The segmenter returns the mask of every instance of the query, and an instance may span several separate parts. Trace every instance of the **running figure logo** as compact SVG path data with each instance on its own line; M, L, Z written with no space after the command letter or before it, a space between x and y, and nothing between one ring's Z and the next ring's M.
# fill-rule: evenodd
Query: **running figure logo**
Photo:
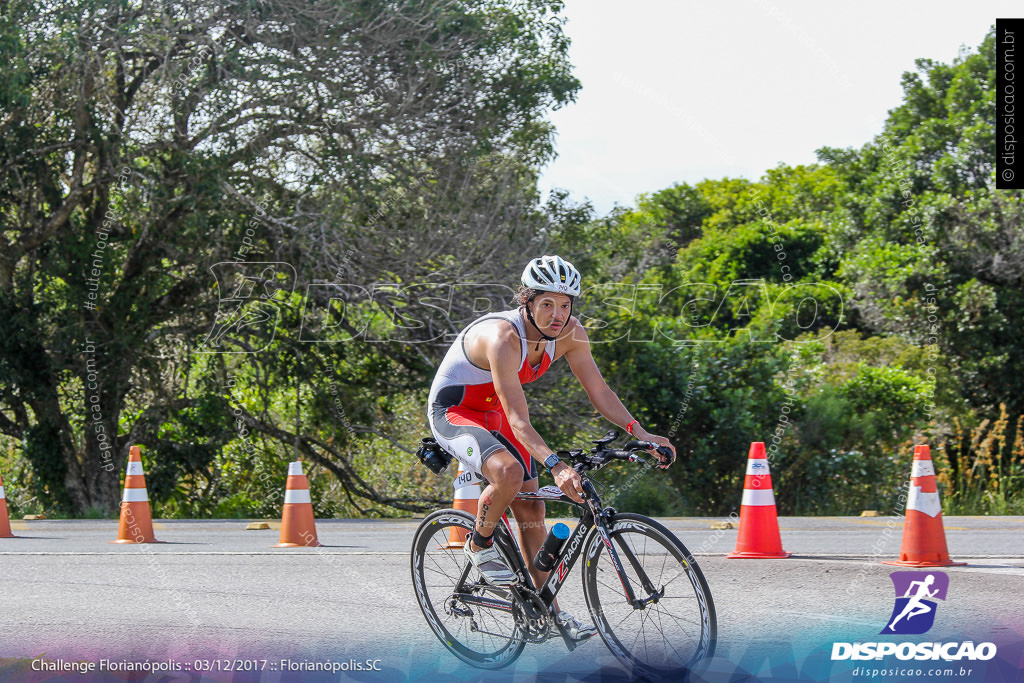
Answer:
M937 604L932 598L945 601L949 582L949 575L939 572L896 571L889 574L894 586L896 597L894 609L887 625L880 634L923 634L931 628L934 622Z
M281 314L279 309L295 287L296 271L290 264L283 262L222 262L209 267L217 282L219 304L212 328L199 350L203 353L253 353L265 350L273 341Z

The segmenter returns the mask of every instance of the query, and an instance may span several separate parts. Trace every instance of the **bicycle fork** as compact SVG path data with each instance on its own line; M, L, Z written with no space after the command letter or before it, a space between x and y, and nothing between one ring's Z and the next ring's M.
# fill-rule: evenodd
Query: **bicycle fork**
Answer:
M595 526L622 586L624 595L628 603L636 610L645 609L648 604L657 603L664 594L664 588L656 589L632 550L625 542L617 539L617 543L613 545L608 530L602 519L598 518L595 522ZM619 547L636 574L644 591L649 596L643 600L637 598L630 581L624 570L617 551L615 545Z

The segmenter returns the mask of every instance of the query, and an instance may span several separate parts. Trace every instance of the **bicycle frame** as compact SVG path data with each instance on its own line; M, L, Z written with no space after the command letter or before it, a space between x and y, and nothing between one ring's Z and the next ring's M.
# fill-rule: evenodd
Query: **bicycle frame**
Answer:
M464 511L446 509L433 512L418 526L412 549L412 576L417 599L432 631L456 657L477 668L499 669L513 662L529 643L539 644L559 634L570 652L578 645L555 614L556 597L581 556L587 557L580 571L588 610L603 643L633 675L651 675L660 680L675 680L714 653L717 634L715 609L706 580L687 549L666 526L641 514L620 513L604 506L588 474L616 461L642 462L641 450L657 455L657 466L666 467L675 459L671 447L640 440L629 441L621 450L610 445L619 435L612 430L593 442L595 448L558 451L559 458L582 477L582 501L575 502L553 485L517 494L513 500L569 503L578 514L578 523L552 560L552 568L537 585L529 573L532 557L524 555L507 510L503 510L493 532L494 547L512 573L513 585L496 586L487 582L475 563L452 551L470 540L475 518ZM527 529L531 543L539 541L540 529ZM684 574L692 588L686 582L672 583ZM618 575L620 587L615 586L610 574ZM540 517L538 510L530 512L531 520ZM699 612L697 620L686 615Z
M507 587L514 600L525 602L518 591L524 588L536 592L549 612L561 587L585 549L591 545L593 535L600 534L606 551L623 587L624 598L636 609L660 597L640 564L628 547L618 544L639 577L644 589L652 596L646 600L638 600L609 535L607 526L614 514L613 508L604 508L597 493L588 479L584 479L584 489L589 495L583 504L575 502L555 487L545 487L537 492L520 492L514 499L568 502L580 509L580 518L576 528L563 545L547 578L538 591L529 572L521 549L507 517L507 513L503 513L500 524L495 526L494 543L503 549L511 562L510 568L519 580L519 585ZM464 603L511 612L514 608L512 603L488 597L470 594L465 589L472 566L467 564L458 583L457 594ZM567 647L571 652L577 645L555 620L555 624Z

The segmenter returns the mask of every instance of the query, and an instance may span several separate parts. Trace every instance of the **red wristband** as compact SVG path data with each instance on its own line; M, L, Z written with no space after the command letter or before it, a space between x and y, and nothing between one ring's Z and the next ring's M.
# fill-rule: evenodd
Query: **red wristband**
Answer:
M627 424L626 429L627 433L631 436L633 436L633 425L639 425L639 421L635 419L631 421L631 422Z

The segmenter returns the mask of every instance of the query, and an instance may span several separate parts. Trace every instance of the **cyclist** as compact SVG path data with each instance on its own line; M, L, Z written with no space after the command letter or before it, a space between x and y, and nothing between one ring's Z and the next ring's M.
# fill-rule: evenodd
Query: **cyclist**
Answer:
M465 545L465 553L487 582L497 586L514 584L517 579L492 546L494 528L510 504L519 529L521 544L535 586L541 586L548 573L536 570L533 560L546 535L544 501L512 501L518 491L538 491L538 462L548 469L560 489L575 501L582 502L582 480L577 472L559 459L531 425L523 385L539 378L555 360L564 356L598 412L635 438L670 447L673 455L659 466L667 469L676 455L667 438L647 433L630 414L604 380L593 359L586 331L572 312L573 302L581 293L581 275L574 266L556 255L533 259L523 271L522 284L514 299L519 308L483 315L461 331L445 355L432 384L428 401L428 419L436 440L465 466L470 478L461 485L484 478L487 484L480 495L475 529ZM597 633L593 626L583 625L554 605L560 623L573 639L581 640Z

